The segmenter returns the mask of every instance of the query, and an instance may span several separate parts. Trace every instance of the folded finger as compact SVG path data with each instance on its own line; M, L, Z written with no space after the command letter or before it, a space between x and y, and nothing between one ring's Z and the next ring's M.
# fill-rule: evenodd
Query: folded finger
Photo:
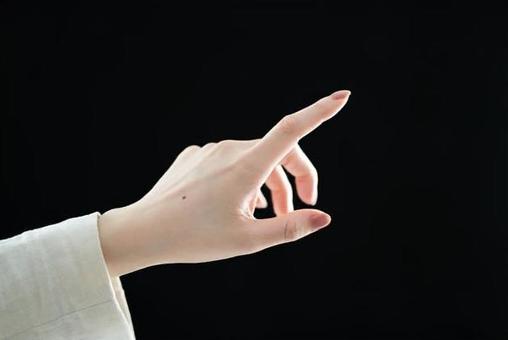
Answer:
M281 165L277 165L267 179L266 184L271 192L272 202L275 214L278 216L289 212L294 210L293 203L293 196L291 184L288 178Z

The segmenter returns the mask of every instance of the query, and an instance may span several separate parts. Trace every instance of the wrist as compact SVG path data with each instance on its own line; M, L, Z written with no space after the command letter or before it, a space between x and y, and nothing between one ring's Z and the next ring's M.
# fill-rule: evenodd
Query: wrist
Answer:
M111 277L120 276L144 268L150 265L147 258L142 255L142 247L143 241L141 235L142 226L139 225L139 214L136 213L136 209L134 205L130 205L124 207L112 209L99 216L98 227L99 237L103 255L110 275Z

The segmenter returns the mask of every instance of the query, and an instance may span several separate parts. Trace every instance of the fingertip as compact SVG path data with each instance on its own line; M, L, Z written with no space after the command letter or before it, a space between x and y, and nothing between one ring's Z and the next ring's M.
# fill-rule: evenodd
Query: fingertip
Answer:
M266 209L268 207L268 203L266 202L258 201L256 207L258 209Z
M317 195L314 193L306 194L306 195L302 193L300 196L301 200L308 205L314 206L317 202Z
M256 208L259 209L263 209L268 207L268 202L265 197L262 191L261 192L261 188L259 188L257 192L256 204Z
M345 99L349 97L351 93L351 91L347 90L340 90L331 94L330 97L335 100L340 100Z
M313 196L315 197L312 199L311 198L310 205L315 206L317 203L317 196Z
M319 229L323 228L329 225L331 221L331 216L328 214L321 212L322 213L317 213L313 215L310 217L310 221L312 228L316 230Z
M304 202L309 205L314 206L316 205L318 197L317 192L317 187L316 189L317 183L313 183L313 187L304 193L302 191L302 193L301 197Z

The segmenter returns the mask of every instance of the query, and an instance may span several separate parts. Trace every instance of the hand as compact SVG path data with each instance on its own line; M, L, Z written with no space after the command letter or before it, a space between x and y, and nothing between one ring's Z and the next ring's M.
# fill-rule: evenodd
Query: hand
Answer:
M338 91L295 113L284 116L262 139L248 140L226 140L216 143L209 143L202 147L194 145L188 147L181 152L168 170L145 196L133 204L106 212L99 218L99 235L104 256L112 276L121 275L153 265L168 263L191 263L212 261L252 253L279 244L297 240L329 224L331 220L329 215L316 209L293 210L291 185L282 167L294 176L299 197L306 203L314 205L317 199L317 171L298 145L298 141L338 112L347 102L350 91ZM257 220L253 214L256 207L266 207L267 203L260 189L264 183L270 190L276 217Z

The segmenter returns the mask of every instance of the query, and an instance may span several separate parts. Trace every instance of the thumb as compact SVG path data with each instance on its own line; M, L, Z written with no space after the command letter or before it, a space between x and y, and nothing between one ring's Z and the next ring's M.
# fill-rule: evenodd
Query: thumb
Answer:
M262 249L280 244L294 241L304 237L330 224L331 216L317 209L298 209L290 212L284 215L280 215L272 218L260 219L253 220L252 233L258 248Z

